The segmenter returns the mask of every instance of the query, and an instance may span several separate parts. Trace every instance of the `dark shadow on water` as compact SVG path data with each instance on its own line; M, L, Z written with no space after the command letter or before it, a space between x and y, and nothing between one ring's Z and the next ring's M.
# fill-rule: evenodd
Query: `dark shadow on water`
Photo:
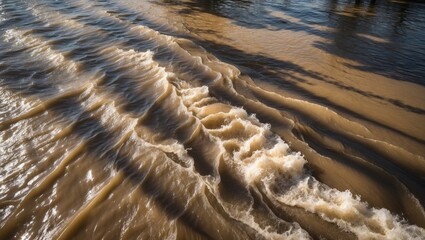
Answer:
M72 33L66 33L57 26L43 27L46 23L28 14L14 20L14 24L22 24L22 28L30 30L34 26L40 27L33 33L46 41L50 41L51 47L59 52L64 52L67 59L84 63L82 71L88 72L102 70L106 73L98 84L102 91L107 91L118 99L121 110L136 117L143 115L149 111L147 115L152 116L139 123L151 128L166 137L173 137L179 139L184 139L187 133L174 130L183 123L160 104L155 104L156 99L152 99L141 93L136 80L133 76L125 76L125 70L120 68L84 43L74 39ZM87 151L95 156L104 155L103 159L118 170L123 172L126 177L136 185L140 185L141 190L147 195L153 198L170 218L178 218L206 238L214 238L196 220L194 214L185 211L184 204L174 200L168 190L160 188L156 183L161 180L142 171L132 163L131 159L113 148L118 140L116 135L101 124L98 119L92 117L75 97L67 97L60 100L50 110L71 124L76 117L81 124L75 124L73 133L87 142ZM368 121L416 141L424 143L422 139L417 139L397 130L374 121L305 91L294 83L281 78L281 73L276 73L277 69L284 68L323 81L329 81L319 74L304 69L292 63L285 62L259 55L252 55L233 48L229 46L221 45L199 39L190 38L196 43L214 52L223 60L242 67L249 73L253 73L255 69L279 86L291 89L302 95L342 112L363 120ZM47 69L25 68L11 64L7 65L1 69L2 80L1 85L26 97L33 97L42 99L47 96L53 96L59 92L56 86L42 80L51 73ZM103 28L106 35L105 39L97 39L95 35L87 34L84 39L88 42L113 42L120 38L124 47L138 51L145 51L150 49L151 45L147 42L139 43L138 38L127 31L122 25L112 22L106 18L98 18L87 15L74 19L83 24ZM204 145L191 142L184 147L191 148L197 171L203 175L216 175L213 168L210 164L212 160L207 153L212 143ZM165 27L149 23L139 14L135 13L128 9L120 8L116 11L110 10L109 14L114 14L134 24L148 25L154 29L167 33ZM57 10L63 14L73 14L79 9L75 6L63 7L66 3L50 3L60 5ZM234 178L225 177L226 184L232 185L243 194L239 183ZM69 37L69 42L53 41L58 34ZM23 53L10 51L3 59ZM353 89L345 89L362 94L369 94ZM105 6L118 6L107 1ZM354 163L347 163L354 167L361 168ZM344 141L345 136L338 136L339 140ZM243 103L238 103L234 100L235 105L243 106ZM223 100L233 101L230 96ZM233 59L236 53L239 59ZM380 99L388 102L392 99ZM409 110L409 106L400 106ZM337 81L330 84L338 85ZM16 81L22 78L23 82Z
M335 81L326 79L326 77L314 72L308 71L299 66L289 62L280 61L275 59L260 55L254 55L247 53L226 45L222 45L188 36L183 36L190 39L213 53L225 62L231 63L239 67L249 75L254 75L260 73L265 78L281 87L293 90L299 94L305 96L314 101L333 108L337 111L374 124L401 135L424 145L425 141L421 139L416 138L391 127L375 121L341 106L339 106L323 98L314 95L298 87L295 83L282 79L282 74L276 71L283 69L295 72L332 84L345 90L352 91L365 96L379 99L396 105L405 109L405 110L423 114L423 110L419 109L397 102L393 99L385 99L372 93L363 92L353 88L349 88ZM359 142L353 139L335 132L331 133L323 133L346 144L365 156L362 157L371 158L376 165L385 169L388 173L397 175L406 185L419 189L424 189L424 181L420 178L415 177L411 178L412 174L408 173L393 164L378 153ZM315 145L313 139L311 143L320 152L337 160L353 168L366 171L364 167L337 153L329 151L324 147ZM215 94L215 97L228 101L237 106L241 106L260 117L254 109L250 109L242 102L229 96L220 92ZM425 196L419 191L415 191L418 195L419 199L424 202ZM162 32L171 35L179 35L166 30ZM150 28L157 29L154 23L148 23ZM371 168L368 176L374 176L373 171ZM121 8L120 11L127 12L132 10ZM295 109L293 109L295 115L301 114ZM269 122L266 117L264 122ZM287 111L289 109L281 109Z
M287 30L297 32L304 32L324 38L327 41L318 41L313 46L330 54L356 62L360 65L346 65L349 67L386 76L397 80L413 82L424 86L423 74L425 69L425 19L421 12L425 11L425 5L417 2L361 1L347 1L329 0L316 3L305 1L265 1L257 2L253 1L223 0L197 0L187 1L159 0L154 2L165 7L174 6L179 14L195 15L201 12L212 14L228 19L238 26L253 29L266 29L272 31ZM275 15L276 12L295 18L297 22L287 20ZM332 29L332 31L321 30L321 26ZM190 29L196 33L199 29Z
M319 73L307 70L300 66L290 62L278 60L268 56L250 54L235 48L228 45L219 44L190 36L181 36L187 38L204 47L217 55L221 60L238 66L245 70L248 75L256 75L266 81L275 83L286 89L294 90L298 92L303 96L307 96L312 94L299 87L295 83L281 77L287 75L288 78L296 79L298 81L305 81L304 79L296 77L291 72L301 73L303 75L335 86L344 90L354 92L361 95L383 101L411 112L421 114L425 114L425 110L420 108L414 107L392 98L387 98L349 86L347 86L340 82L332 79ZM116 11L108 11L113 15L119 18L135 24L144 24L151 27L156 30L174 36L180 35L169 29L165 29L165 26L160 26L150 23L139 14L123 7L119 6ZM112 37L117 36L124 37L131 39L131 36L122 33L115 35L113 33ZM324 103L325 99L314 96L310 96L316 100L322 99L318 102ZM109 7L116 6L108 2Z
M214 239L204 229L202 225L199 225L194 215L186 211L185 206L186 202L180 202L175 200L171 192L167 189L162 189L157 182L161 179L155 179L154 175L145 172L135 165L130 157L121 153L115 148L115 144L119 141L116 134L105 128L101 123L82 107L78 97L66 97L58 100L56 104L47 110L52 112L70 125L73 125L72 134L74 134L84 141L88 153L94 157L103 156L97 159L105 161L109 164L113 165L116 170L122 172L130 182L139 186L143 193L155 200L155 203L172 219L178 218L186 225L207 239ZM51 94L60 93L53 85L44 85L41 87L26 87L20 83L20 87L16 85L17 76L21 79L36 80L32 78L34 72L41 75L39 77L46 77L43 73L44 69L30 68L23 69L18 66L14 66L10 65L8 70L1 72L2 76L1 85L25 97L38 97L43 96L46 90ZM6 239L14 234L13 232L1 233ZM14 70L18 70L19 74L15 73ZM122 84L129 84L129 82Z
M95 157L102 156L98 161L104 161L123 173L130 182L140 187L141 191L156 203L170 219L178 219L189 228L196 232L206 239L214 239L214 236L209 233L199 221L196 215L185 208L186 202L178 201L169 189L163 189L155 175L145 172L133 163L132 159L115 148L115 144L119 141L117 134L104 127L101 122L82 106L78 96L66 96L58 99L48 110L73 127L72 133L84 141L86 150L90 154ZM148 98L138 90L136 79L126 77L120 69L106 59L92 51L89 46L83 45L79 46L75 45L74 51L68 52L67 57L71 60L77 60L84 64L83 72L96 71L98 67L106 69L105 74L97 87L109 92L121 102L121 109L129 114L139 116L149 110L140 106L153 106L157 99ZM16 65L13 60L5 61L9 58L21 57L25 59L32 59L21 51L3 51L0 85L7 89L23 96L42 100L59 95L60 91L56 86L45 80L51 79L52 68L39 68L35 66ZM62 31L54 27L42 28L47 24L29 14L22 18L21 29L37 27L41 29L36 31L37 36L43 38L45 41L54 40L55 36ZM199 155L192 155L199 172L206 175L214 175L208 159L203 159L203 150L194 146L193 152L197 151ZM172 127L181 120L174 118L174 114L168 114L166 118L154 118L157 124ZM68 48L57 42L51 41L52 48L61 52ZM167 109L163 109L157 104L154 115L164 116ZM171 133L166 129L157 128L153 130L165 136ZM248 233L252 231L246 226L228 218L232 222L242 228ZM10 231L1 233L6 240L15 233ZM76 52L91 53L81 56ZM69 7L70 11L75 11L75 8ZM7 49L8 45L4 44L3 48ZM2 123L1 129L7 127ZM23 8L20 12L26 12Z

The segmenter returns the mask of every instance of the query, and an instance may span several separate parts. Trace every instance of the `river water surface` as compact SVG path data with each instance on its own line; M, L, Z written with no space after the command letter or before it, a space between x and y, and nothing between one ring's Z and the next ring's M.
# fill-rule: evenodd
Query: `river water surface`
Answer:
M257 0L150 1L108 0L98 1L0 0L0 239L325 239L425 239L425 4L399 1L323 1Z

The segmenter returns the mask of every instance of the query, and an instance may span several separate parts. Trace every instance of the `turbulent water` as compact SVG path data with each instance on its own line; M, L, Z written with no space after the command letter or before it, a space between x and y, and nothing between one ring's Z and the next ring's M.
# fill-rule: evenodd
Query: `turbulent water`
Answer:
M425 239L425 6L420 3L373 1L141 1L112 1L0 0L0 239L324 239Z

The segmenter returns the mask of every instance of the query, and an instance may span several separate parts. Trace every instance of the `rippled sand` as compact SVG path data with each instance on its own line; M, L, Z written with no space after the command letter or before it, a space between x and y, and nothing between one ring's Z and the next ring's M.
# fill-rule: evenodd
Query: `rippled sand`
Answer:
M135 3L131 1L80 1L64 2L41 0L37 1L1 1L0 6L0 211L0 239L320 239L423 239L425 235L425 147L425 93L421 60L425 55L420 39L424 39L425 16L417 15L423 6L419 4L406 12L416 21L409 26L418 32L414 39L405 38L413 53L407 56L402 48L394 48L393 39L365 31L354 31L353 56L341 44L347 44L346 32L338 34L333 26L319 23L329 11L340 16L353 27L352 18L364 19L370 14L386 20L387 9L402 3L388 3L382 9L369 12L370 5L353 6L349 3L339 3L326 11L326 4L312 6L314 17L299 16L309 5L284 5L272 1L261 3L225 1L212 5L191 2L158 1ZM381 68L399 67L408 62L404 70L391 72ZM330 51L334 45L341 53ZM385 59L394 54L394 62ZM357 52L365 50L365 58Z

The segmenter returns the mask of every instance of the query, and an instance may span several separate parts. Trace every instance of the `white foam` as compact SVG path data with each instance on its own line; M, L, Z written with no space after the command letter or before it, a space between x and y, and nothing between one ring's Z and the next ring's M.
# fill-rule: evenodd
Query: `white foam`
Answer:
M218 112L204 117L201 121L206 122L210 120L225 123L217 128L207 130L223 145L227 143L239 144L239 150L233 153L231 161L239 165L246 182L252 186L256 186L256 183L261 182L266 186L268 197L275 199L283 204L301 208L319 215L325 220L336 224L345 231L352 232L360 239L425 239L425 230L413 225L409 225L406 221L391 213L386 209L379 209L371 208L357 196L353 196L349 191L339 191L319 182L306 172L304 166L307 162L300 153L291 151L288 145L280 138L272 134L268 125L262 124L253 116L249 116L242 108L231 107L230 112ZM208 91L204 87L193 89L185 89L182 96L189 109L194 108L194 114L201 112L205 106L197 106L196 103L207 97ZM251 136L247 139L227 140L221 139L223 132L236 127L241 129L237 130L245 133L250 132ZM267 229L261 229L249 215L234 217L242 220L264 235ZM297 234L287 236L297 239L303 238L303 230L300 229ZM280 189L278 193L272 191L276 186ZM228 120L218 120L222 117ZM275 238L273 234L267 237ZM251 155L245 153L252 151Z
M252 183L256 181L264 179L268 179L271 177L282 175L286 178L297 179L303 174L304 170L304 165L307 161L303 158L299 152L290 152L289 146L280 139L279 139L277 144L268 150L258 150L248 159L248 163L244 165L245 171L245 177L247 182Z
M342 229L353 233L360 239L423 239L425 236L425 229L409 224L397 216L393 215L386 209L377 209L369 207L366 202L362 202L358 196L354 196L348 191L339 191L329 187L310 176L306 176L296 182L288 190L281 193L274 193L268 188L268 193L277 200L287 205L300 207L306 210L317 214L327 221L335 223ZM272 185L268 183L268 187Z
M204 117L202 121L215 118L222 119L224 124L215 129L205 129L223 148L227 140L222 136L226 131L235 130L248 137L238 138L233 142L239 145L239 150L229 153L227 161L231 161L238 166L246 183L254 187L261 181L267 188L268 197L273 198L284 204L301 208L319 215L325 220L336 224L344 230L352 232L360 239L423 239L425 235L425 230L416 226L410 225L385 209L375 209L370 207L348 191L339 191L326 186L307 174L304 167L307 162L301 154L290 150L288 144L271 132L269 126L261 123L253 116L249 116L245 110L229 105L230 111L226 112L213 113ZM155 71L161 77L155 81L155 89L169 86L167 78L172 75L154 61L152 51L140 52L112 47L100 52L118 63L128 66L141 72ZM67 69L73 70L77 69L77 63L66 59L63 54L52 49L48 44L37 37L20 30L8 29L3 36L6 42L10 42L17 46L31 47L31 55L59 67L67 66ZM176 95L177 90L173 89L169 100L176 101L178 114L185 114L190 118L201 112L204 107L205 99L215 99L209 96L208 86L193 87L188 84L180 84L184 88L179 90L183 98ZM200 57L193 57L176 43L176 39L143 26L134 26L129 31L137 32L148 38L155 38L156 43L174 47L173 51L186 52L184 58L191 63L204 67L205 71L214 72L210 67L212 62L207 63ZM263 228L258 225L249 211L241 211L239 216L231 215L252 227L262 235L272 239L309 239L308 233L301 228L297 223L291 223L293 228L282 234L270 232L268 227ZM103 105L100 122L108 128L122 124L124 118L128 118L128 125L124 130L132 131L136 125L137 121L129 116L120 115L112 102ZM134 134L132 136L145 146L159 149L164 152L173 152L181 159L186 159L193 167L193 161L182 144L175 140L170 141L166 144L154 144L143 141ZM240 73L229 66L226 76L231 78L236 76ZM65 20L74 27L84 27L74 21ZM272 191L276 185L281 183L279 192ZM217 79L222 79L222 73L216 72Z

